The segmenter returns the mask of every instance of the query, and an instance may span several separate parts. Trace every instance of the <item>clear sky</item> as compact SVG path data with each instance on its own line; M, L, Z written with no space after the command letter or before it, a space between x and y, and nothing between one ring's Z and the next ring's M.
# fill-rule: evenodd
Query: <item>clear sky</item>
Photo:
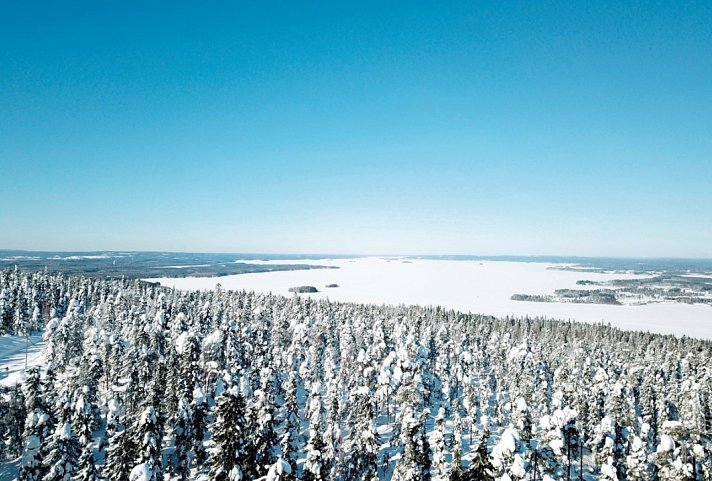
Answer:
M522 2L112 2L7 1L0 4L0 248L76 250L132 249L225 252L463 254L524 254L712 257L712 1Z

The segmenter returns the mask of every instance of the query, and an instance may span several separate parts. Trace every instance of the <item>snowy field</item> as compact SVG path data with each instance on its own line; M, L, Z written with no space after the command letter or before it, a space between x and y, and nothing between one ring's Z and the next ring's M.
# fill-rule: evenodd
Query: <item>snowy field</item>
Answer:
M12 386L24 380L25 374L26 346L27 348L27 367L31 367L45 364L45 359L43 355L43 349L45 344L41 332L32 336L31 335L27 341L25 337L5 335L0 336L0 386ZM17 479L18 467L19 459L12 462L0 463L0 481L9 481Z
M321 292L299 295L333 300L360 303L438 305L463 311L500 316L542 316L586 322L609 322L619 328L712 339L712 307L705 305L692 305L677 303L660 303L641 305L611 305L527 302L509 300L513 294L551 294L557 289L581 289L575 284L577 280L607 281L613 279L627 279L646 276L620 273L612 274L564 271L550 268L555 264L518 262L447 260L409 260L398 258L372 258L320 260L310 262L320 265L340 267L336 269L301 270L244 274L212 278L158 278L145 280L180 289L213 289L218 283L225 289L244 290L289 295L289 287L307 285L316 287ZM269 263L295 263L289 260L269 261ZM326 284L339 284L338 288L326 288Z
M25 363L26 337L4 335L0 337L0 385L5 386L10 386L15 384L23 378L25 369ZM29 337L29 345L27 351L27 364L29 368L43 363L42 350L44 344L41 333Z

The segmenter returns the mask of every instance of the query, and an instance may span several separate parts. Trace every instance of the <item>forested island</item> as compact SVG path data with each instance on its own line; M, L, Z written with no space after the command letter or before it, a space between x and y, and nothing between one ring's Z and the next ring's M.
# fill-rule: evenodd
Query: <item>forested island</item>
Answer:
M119 252L111 251L89 252L51 252L0 250L0 268L17 268L24 271L33 271L46 269L50 272L58 272L95 277L110 277L134 279L168 277L172 278L187 277L218 277L239 274L280 271L320 269L331 268L317 263L324 256L312 255L243 254L188 253L170 252ZM286 258L291 262L269 263L264 261L284 261Z
M515 294L511 296L511 300L539 302L565 302L619 305L626 304L642 304L664 302L677 302L689 304L706 304L712 306L712 276L705 274L676 274L664 272L665 273L651 273L648 277L631 279L615 279L603 282L583 279L576 282L577 286L586 286L586 289L556 289L553 294Z

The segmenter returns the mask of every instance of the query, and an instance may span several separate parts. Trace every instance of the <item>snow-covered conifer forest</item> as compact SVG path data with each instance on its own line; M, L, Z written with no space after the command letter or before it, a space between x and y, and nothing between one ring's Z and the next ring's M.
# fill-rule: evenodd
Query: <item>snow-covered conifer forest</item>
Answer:
M394 307L352 304L224 290L176 291L136 281L100 279L0 270L0 333L9 337L44 332L42 367L30 367L17 385L3 386L0 400L0 478L28 480L345 480L711 480L712 474L712 342L620 330L600 325L571 323L534 318L511 319L470 315L434 307Z

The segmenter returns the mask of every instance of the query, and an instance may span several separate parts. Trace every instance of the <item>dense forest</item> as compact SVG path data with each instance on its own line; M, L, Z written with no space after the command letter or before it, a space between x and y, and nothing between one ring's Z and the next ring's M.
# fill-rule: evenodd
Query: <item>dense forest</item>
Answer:
M101 278L110 277L135 279L139 278L181 277L218 277L239 274L276 271L320 269L329 267L313 264L322 256L298 255L214 254L198 253L152 252L114 252L110 251L92 252L53 252L0 250L0 269L12 268L16 267L24 271L36 271L47 269L51 272L62 272L66 274ZM267 264L263 260L289 260L291 263Z
M0 334L22 336L42 330L45 341L43 367L29 369L20 385L3 388L0 398L0 472L15 469L20 480L295 480L646 480L711 480L712 472L712 342L618 330L607 326L534 319L493 318L430 307L361 305L222 290L183 292L134 281L0 270Z

